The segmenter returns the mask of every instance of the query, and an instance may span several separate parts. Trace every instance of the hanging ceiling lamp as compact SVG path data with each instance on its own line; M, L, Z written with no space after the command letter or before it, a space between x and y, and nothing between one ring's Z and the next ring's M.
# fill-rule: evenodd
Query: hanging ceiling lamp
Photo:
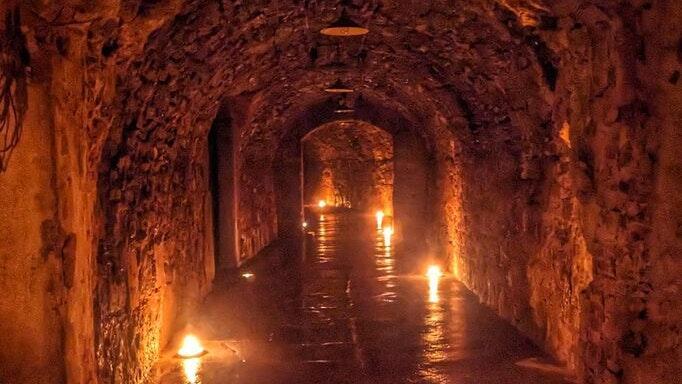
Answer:
M324 91L330 93L339 93L343 94L350 93L354 92L354 90L342 82L341 79L337 79L337 81L325 88Z
M366 34L370 31L366 28L361 26L352 20L348 15L345 8L341 11L341 16L327 27L322 29L320 32L322 35L344 37L353 36L361 36Z

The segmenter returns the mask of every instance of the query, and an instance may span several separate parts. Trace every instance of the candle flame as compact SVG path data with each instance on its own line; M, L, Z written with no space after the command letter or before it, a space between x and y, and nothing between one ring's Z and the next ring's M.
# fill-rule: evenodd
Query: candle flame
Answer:
M377 229L381 229L382 227L384 216L384 212L380 210L376 212L376 215Z
M426 275L430 280L433 279L438 279L443 276L443 274L440 267L436 265L431 265L427 270Z
M321 208L325 208L327 206L327 202L324 200L320 200L318 203L318 207Z
M429 281L429 303L437 303L439 300L439 296L438 291L439 281L443 274L440 267L436 265L433 265L428 267L426 275Z
M302 224L302 226L304 229L308 227L308 224L305 220Z
M187 334L184 338L181 346L177 353L179 357L186 358L193 358L202 355L205 351L198 338L191 334Z

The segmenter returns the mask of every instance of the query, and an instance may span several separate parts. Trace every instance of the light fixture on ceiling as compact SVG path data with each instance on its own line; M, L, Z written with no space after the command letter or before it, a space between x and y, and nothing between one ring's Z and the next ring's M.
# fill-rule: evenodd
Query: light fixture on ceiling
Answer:
M345 84L343 83L341 79L337 79L337 81L330 85L326 88L324 90L329 93L342 93L342 94L355 92L354 91L354 90Z
M320 32L322 35L344 37L353 36L361 36L366 34L370 31L366 28L361 26L352 20L348 15L345 8L341 12L341 16L327 27L322 29Z

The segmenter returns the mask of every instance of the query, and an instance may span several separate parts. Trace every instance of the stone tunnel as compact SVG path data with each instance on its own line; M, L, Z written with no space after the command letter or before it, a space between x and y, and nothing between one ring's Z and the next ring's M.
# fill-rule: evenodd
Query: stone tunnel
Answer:
M0 4L0 294L0 384L351 383L506 383L671 384L682 382L682 160L682 3L676 0L3 0ZM200 343L204 354L181 355L189 336Z

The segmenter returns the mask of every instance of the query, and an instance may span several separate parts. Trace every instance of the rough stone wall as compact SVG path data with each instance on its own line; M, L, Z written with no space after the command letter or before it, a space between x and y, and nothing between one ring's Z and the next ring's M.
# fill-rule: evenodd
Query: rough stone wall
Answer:
M570 143L561 137L557 137L545 147L546 152L541 166L543 171L541 188L531 196L530 212L540 210L539 228L526 213L524 222L533 225L529 232L537 231L538 242L537 247L529 257L527 271L529 283L529 304L532 309L532 324L539 330L536 338L540 340L573 370L578 365L581 303L581 293L592 280L592 257L587 250L580 220L580 204L574 193L574 188L571 175Z
M440 126L438 138L435 143L433 156L435 167L433 176L435 180L433 197L434 213L434 243L437 245L431 257L447 266L456 277L459 273L457 269L459 265L454 256L463 254L463 241L466 230L464 223L464 213L462 203L462 195L463 181L462 176L463 146L459 139L450 128L447 120L441 115L435 115L435 125ZM452 125L466 125L466 121L450 121Z
M90 19L66 6L66 12L48 8L25 10L28 38L32 55L32 82L45 86L50 97L31 97L29 105L39 108L45 101L47 112L42 125L45 140L54 140L54 156L41 164L44 170L54 169L50 188L44 187L54 198L54 225L46 233L59 262L51 276L64 276L43 290L35 290L35 304L58 296L54 312L61 314L58 322L34 318L37 327L48 327L43 354L50 355L50 369L60 373L43 375L40 382L141 382L171 331L176 318L188 303L196 303L201 294L206 292L212 277L211 254L209 211L205 179L207 162L205 134L194 140L185 133L176 138L169 125L152 135L156 124L163 125L156 119L166 112L146 110L145 131L138 131L130 122L124 130L121 123L127 119L122 105L132 109L136 104L127 92L117 93L116 68L107 47L120 31L108 17L112 8L100 8L103 17ZM21 367L8 382L24 375L42 375L41 371L25 364L21 356L15 355L4 365ZM205 132L211 117L193 116L191 121L173 121L186 127L199 126ZM154 25L131 27L140 34L150 30ZM59 351L51 347L50 336L58 339ZM163 92L160 98L173 99ZM41 281L37 274L30 281Z
M63 267L63 262L72 256L72 246L58 220L54 159L54 146L45 86L30 86L27 94L33 101L29 107L20 144L14 152L7 171L0 174L0 240L2 247L0 254L0 288L4 293L0 299L0 345L0 381L8 383L15 382L27 383L54 382L64 381L64 364L62 360L64 331L62 322L65 309L65 279L73 278Z
M255 157L245 157L238 168L239 184L238 219L237 223L239 236L238 240L239 260L243 262L253 257L261 250L271 242L276 239L278 230L277 221L277 210L274 187L275 183L272 160Z
M680 373L679 330L666 324L679 323L679 313L671 312L661 317L658 306L676 296L679 302L679 281L650 273L666 256L655 251L661 243L651 235L657 210L655 187L661 183L657 170L662 168L661 134L679 119L680 109L669 109L670 101L676 98L670 91L671 77L679 69L680 3L662 1L654 3L626 2L605 7L585 6L581 13L568 16L567 24L572 25L558 40L558 50L567 55L563 68L567 82L558 88L561 93L558 114L565 112L570 138L575 144L573 178L581 205L581 220L588 251L593 257L593 280L584 292L581 319L581 376L586 382L613 383L674 382ZM669 263L666 268L679 271L679 264Z
M466 155L461 161L461 190L460 194L462 215L461 227L454 232L461 237L454 240L462 253L453 255L457 276L479 295L480 300L492 307L501 315L527 331L535 331L530 325L529 286L526 270L528 266L528 258L536 235L524 225L524 216L529 214L529 198L532 192L532 187L520 177L518 156L513 155L504 143L497 143L495 147L480 148L476 153Z
M42 24L37 15L19 6L30 57L29 78L28 111L16 156L6 173L0 174L0 183L12 200L2 200L3 212L35 206L19 215L16 211L11 220L2 220L9 226L1 231L4 245L20 240L26 249L22 252L3 246L3 269L33 265L29 270L0 277L3 284L17 284L16 289L7 290L26 303L1 303L1 308L19 312L2 314L2 323L9 326L20 326L21 330L6 330L1 349L9 353L1 358L3 370L0 374L0 381L33 383L92 382L95 378L93 319L94 244L93 237L96 228L93 209L96 196L93 171L88 164L89 136L83 128L87 109L92 105L86 99L108 82L99 80L88 89L83 86L88 79L78 58L86 48L84 35L72 34L78 27L61 25L53 30L35 27ZM58 52L53 45L56 40L63 44L68 41L69 49ZM19 335L25 345L13 345L12 335ZM27 253L28 247L41 244L39 249ZM44 304L44 313L38 314L34 309ZM12 2L0 4L4 16L5 6L10 7ZM21 293L27 284L31 287L28 294ZM30 350L31 356L13 351Z
M113 161L117 170L108 181L110 191L105 195L107 212L106 236L100 246L102 253L98 259L98 289L96 301L97 317L96 327L100 375L106 380L130 382L141 379L138 368L151 366L169 334L161 330L169 331L175 316L184 312L209 289L213 271L213 255L207 255L206 241L212 234L212 228L205 225L211 214L211 205L208 197L208 145L205 138L175 136L160 129L154 132L170 139L174 142L161 151L137 138L128 139ZM137 334L133 344L122 343L121 335ZM151 161L158 155L167 157L167 163ZM164 301L167 295L171 295L170 304Z
M682 6L675 2L667 2L654 9L642 21L643 34L646 38L647 65L642 70L642 79L650 89L647 96L653 111L650 124L658 131L659 148L655 170L656 183L651 206L652 224L648 240L650 261L644 271L643 279L650 287L645 303L646 318L638 317L630 322L629 330L634 336L646 341L646 348L639 354L630 353L625 360L624 368L628 371L627 380L632 383L661 382L673 382L682 376L682 304L682 230L682 158L678 149L682 146L682 109L682 93L679 76L682 69L682 16Z
M558 137L554 140L522 148L506 142L487 140L488 145L470 149L461 147L456 141L452 142L453 159L447 159L445 168L449 182L442 187L447 192L445 230L450 241L449 248L453 272L473 290L486 303L571 367L578 365L581 303L580 295L591 279L591 256L587 250L580 221L580 205L575 195L572 181L568 143Z
M354 209L370 213L382 209L388 217L392 215L392 207L393 170L392 163L393 151L390 135L378 128L362 122L342 122L325 125L307 136L304 142L305 196L304 201L308 204L314 204L320 198L328 198L330 203L348 201Z
M578 8L568 2L555 3L556 23L536 32L548 45L558 76L552 92L545 95L554 108L540 123L546 133L525 139L529 146L517 149L496 150L509 155L490 157L485 150L474 154L475 168L468 163L473 156L465 155L462 198L465 230L452 232L462 254L454 256L454 271L485 301L560 358L577 369L582 383L615 383L674 382L680 373L680 351L679 316L672 303L680 300L679 264L670 257L679 242L673 230L677 214L670 196L678 176L668 151L676 140L671 127L678 126L680 111L669 104L679 99L679 30L680 6L672 2L610 4L606 7L587 2ZM517 217L517 222L498 221L504 217ZM654 25L663 25L663 31L654 32ZM492 186L505 192L487 190ZM477 185L483 177L486 186ZM491 215L492 210L506 214Z

